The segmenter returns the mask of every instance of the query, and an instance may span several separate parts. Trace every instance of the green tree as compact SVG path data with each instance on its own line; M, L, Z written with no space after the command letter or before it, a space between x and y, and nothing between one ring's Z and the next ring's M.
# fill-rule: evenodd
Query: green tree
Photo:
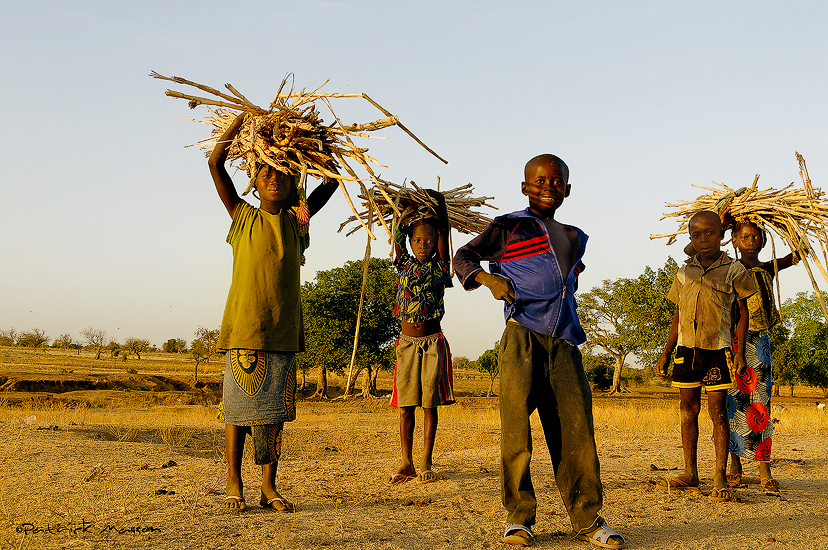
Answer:
M465 356L458 356L456 357L452 357L452 366L454 370L458 370L476 368L476 365Z
M109 350L112 357L118 357L121 353L121 346L115 339L111 339L105 349ZM123 355L122 358L126 360L127 355Z
M636 355L642 365L655 365L664 348L676 309L676 305L666 298L679 267L672 257L669 257L661 268L654 270L647 266L642 274L630 281L624 291L630 295L625 303L626 309L625 314L626 320L635 326L640 345Z
M813 293L799 292L796 297L785 301L780 310L785 328L792 334L789 341L775 354L776 358L789 372L781 372L791 386L791 395L793 395L793 381L821 388L828 397L828 325L825 321L817 296Z
M187 351L187 344L186 340L179 338L171 338L162 345L162 350L167 353L183 353Z
M7 346L12 346L16 345L18 334L13 327L7 330L0 331L0 345Z
M218 339L220 333L220 329L207 329L200 326L195 333L196 337L191 344L191 354L195 362L194 373L194 383L198 381L198 368L200 363L209 364L210 359L216 354L217 350L216 348Z
M53 342L53 347L61 349L65 351L70 348L75 344L74 340L70 334L65 333L56 338Z
M499 341L495 343L493 348L485 351L476 361L478 371L489 374L490 378L490 385L487 391L486 397L490 397L492 395L494 382L499 373L498 357L499 351Z
M789 340L789 331L784 323L779 323L769 330L769 338L772 352L773 386L772 392L774 396L779 396L780 392L780 386L785 385L789 386L791 397L793 394L794 388L799 382L799 367L794 350L793 342Z
M140 359L140 354L149 350L150 346L149 340L130 337L125 342L122 348L123 353L127 355L136 355L139 361Z
M86 345L95 351L96 353L95 359L100 359L102 352L107 346L107 334L105 330L95 329L90 326L83 330L80 334L86 339Z
M588 351L582 354L583 365L588 381L594 389L604 391L610 388L613 382L612 375L613 365L615 361L614 356L607 354L593 354Z
M305 372L310 368L319 368L317 392L321 390L326 371L332 371L342 374L350 363L363 277L363 261L349 261L342 267L318 272L313 281L306 282L301 289L306 349L299 357L298 367ZM396 274L389 260L372 258L369 263L354 372L351 377L354 381L362 369L391 369L395 361L394 344L400 332L400 326L393 314L397 282Z
M669 332L676 306L665 298L678 267L673 258L668 258L665 266L656 271L648 267L642 275L635 279L604 280L602 285L582 294L578 301L578 311L580 322L587 335L586 349L590 352L600 348L614 359L611 395L622 391L621 380L626 359L631 354L635 354L644 362L654 362L660 353Z
M50 340L43 329L35 328L34 329L20 333L17 339L17 345L32 348L36 350L40 347L47 346Z

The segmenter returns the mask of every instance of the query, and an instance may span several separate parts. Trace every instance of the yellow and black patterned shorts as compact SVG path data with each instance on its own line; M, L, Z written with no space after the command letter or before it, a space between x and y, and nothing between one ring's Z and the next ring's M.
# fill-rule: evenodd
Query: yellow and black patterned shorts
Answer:
M732 352L728 349L711 350L679 346L675 355L672 376L672 386L679 388L695 388L703 386L709 391L724 390L734 387L731 376L732 366Z

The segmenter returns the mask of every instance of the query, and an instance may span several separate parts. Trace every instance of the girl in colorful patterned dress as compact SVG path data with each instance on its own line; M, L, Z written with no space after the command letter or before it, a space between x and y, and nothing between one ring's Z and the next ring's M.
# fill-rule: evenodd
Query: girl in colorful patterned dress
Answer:
M396 362L391 405L400 409L400 434L402 454L401 466L387 480L389 486L417 478L418 483L434 482L438 477L432 469L432 457L438 421L437 406L454 403L453 378L449 346L441 331L440 321L444 314L443 296L445 287L452 286L450 271L450 256L448 244L449 223L443 195L429 189L429 194L438 201L438 219L429 218L398 230L395 236L395 264L399 276L394 314L401 322L401 334L396 345ZM421 405L424 413L424 442L419 474L413 463L413 437L415 426L415 408ZM410 239L413 256L406 249L406 235Z
M770 463L773 423L771 419L772 372L769 330L781 320L775 304L772 283L775 272L773 261L763 262L757 258L766 242L766 233L753 223L740 223L733 230L734 243L740 254L739 260L748 270L759 291L747 299L749 315L749 326L745 344L746 370L736 377L736 387L728 391L727 408L730 425L730 442L731 464L727 476L729 486L739 486L742 479L742 457L759 462L760 485L767 491L779 491L778 482L772 477ZM786 269L798 261L792 253L776 261L776 270Z
M294 505L282 497L275 487L276 473L281 451L283 422L295 420L296 353L304 351L304 337L301 312L299 271L304 251L309 244L308 221L329 199L338 187L336 181L323 181L306 200L298 176L280 171L263 162L253 171L251 182L261 206L255 208L240 198L225 166L230 145L240 129L245 117L243 112L231 124L217 142L209 160L210 171L219 195L232 221L227 241L233 248L232 280L222 322L217 348L226 352L226 367L223 384L223 396L219 419L225 423L225 456L227 463L227 477L225 507L238 511L246 510L241 473L241 464L246 434L252 435L255 462L262 468L260 506L277 511L293 511Z

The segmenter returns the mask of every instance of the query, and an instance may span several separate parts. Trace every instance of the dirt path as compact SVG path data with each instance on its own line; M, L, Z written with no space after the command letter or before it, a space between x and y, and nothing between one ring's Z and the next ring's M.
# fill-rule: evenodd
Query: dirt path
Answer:
M8 420L0 423L0 456L5 467L0 474L0 548L251 548L332 548L423 549L497 548L504 518L498 485L499 433L495 408L458 406L442 409L434 464L442 480L429 484L406 483L389 489L383 482L396 464L398 449L397 415L380 400L343 404L302 402L298 420L288 425L279 482L284 494L298 503L295 515L267 512L258 507L257 468L245 460L246 497L252 508L242 515L221 509L225 477L220 426L206 424L191 433L185 448L159 438L160 430L133 431L128 442L115 440L125 435L110 427L65 425L56 431L34 422ZM713 504L700 494L667 494L654 489L654 483L669 472L650 470L678 466L682 457L677 438L612 435L613 430L602 428L598 438L605 492L604 516L627 537L631 548L824 548L828 543L828 448L825 437L774 436L775 473L782 486L781 496L768 496L758 489L754 466L746 468L748 486L737 491L741 502ZM536 548L588 548L588 544L572 539L539 427L534 425L535 449L533 477L539 502ZM712 445L705 439L700 443L702 465L712 464ZM612 425L596 417L599 427Z

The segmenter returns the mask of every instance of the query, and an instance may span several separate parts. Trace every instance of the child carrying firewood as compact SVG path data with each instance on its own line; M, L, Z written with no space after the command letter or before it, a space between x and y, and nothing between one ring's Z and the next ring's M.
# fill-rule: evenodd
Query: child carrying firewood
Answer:
M757 291L755 285L743 264L733 260L720 249L724 234L720 215L708 209L695 214L689 221L689 233L695 253L677 272L667 296L677 307L665 347L656 367L659 376L667 377L669 364L674 351L672 383L680 391L681 433L685 470L682 475L661 481L657 488L667 491L698 491L700 483L698 467L698 418L700 411L702 385L706 389L709 415L713 425L715 456L715 466L713 474L713 489L708 498L715 502L731 501L734 493L728 488L725 472L727 464L730 433L727 415L727 391L733 387L733 379L745 371L745 355L744 342L748 327L747 299ZM733 318L734 305L739 314L737 322ZM734 331L740 346L734 350Z
M223 318L217 348L227 352L220 417L225 423L225 449L228 473L224 507L240 511L246 510L241 473L241 464L246 434L252 435L254 446L254 461L262 467L260 506L277 511L293 511L294 505L282 497L275 487L275 480L281 449L283 423L295 419L296 354L305 350L300 298L300 267L304 250L309 246L308 219L325 205L337 188L337 180L326 180L305 200L297 189L298 175L281 171L262 161L250 171L255 194L261 202L257 209L240 198L225 166L230 146L246 118L242 112L228 127L218 140L209 160L209 167L218 193L232 220L227 242L233 247L233 265L232 280Z
M449 345L442 333L440 322L444 314L443 296L445 287L452 286L448 240L449 224L444 195L429 189L428 194L437 201L437 218L426 218L397 230L395 234L395 263L399 276L394 314L401 322L401 335L396 344L396 362L391 405L400 409L400 435L402 455L401 466L388 478L387 485L395 485L416 478L418 483L436 482L437 476L432 469L432 458L438 422L438 406L454 403L453 378ZM415 408L421 405L424 413L424 441L419 474L413 463L413 437L415 426ZM406 250L406 236L410 239L412 252Z

